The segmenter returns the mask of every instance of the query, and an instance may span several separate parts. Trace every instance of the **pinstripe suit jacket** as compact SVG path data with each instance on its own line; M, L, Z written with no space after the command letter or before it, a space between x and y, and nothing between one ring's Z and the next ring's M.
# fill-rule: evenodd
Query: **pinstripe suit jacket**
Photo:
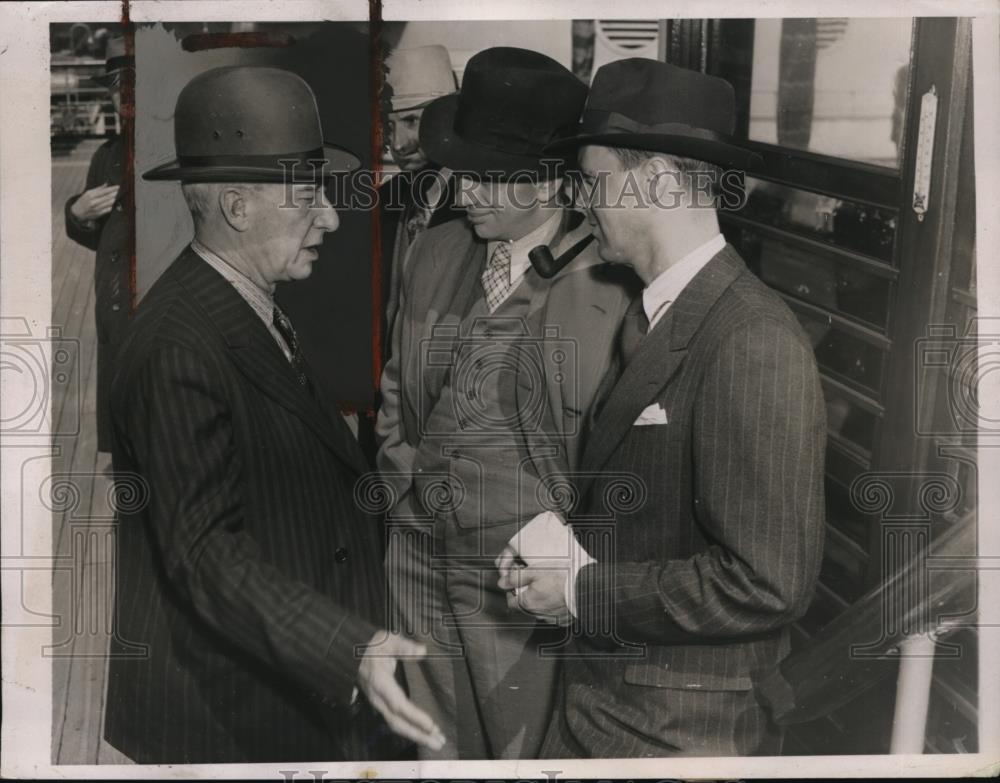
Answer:
M367 465L342 418L329 414L298 382L283 353L253 310L218 273L188 248L163 274L140 305L124 344L113 387L115 471L136 474L148 485L148 501L119 511L116 602L105 733L109 742L139 763L246 762L337 758L345 745L351 695L358 666L355 645L367 643L381 621L383 605L379 522L354 506L352 485Z
M594 518L614 514L612 551L594 552L600 562L582 569L576 582L578 615L589 638L579 642L580 650L622 656L569 660L565 672L564 732L594 756L751 753L760 727L747 718L755 678L788 653L788 625L805 611L812 597L821 559L824 517L823 476L825 425L823 398L811 345L786 305L751 273L729 245L702 269L645 338L613 387L597 417L583 456L585 511ZM667 424L634 426L641 411L656 403L666 412ZM705 709L710 693L743 693L738 700L720 698ZM622 480L636 483L637 495L621 494ZM600 628L614 628L615 641L595 635Z

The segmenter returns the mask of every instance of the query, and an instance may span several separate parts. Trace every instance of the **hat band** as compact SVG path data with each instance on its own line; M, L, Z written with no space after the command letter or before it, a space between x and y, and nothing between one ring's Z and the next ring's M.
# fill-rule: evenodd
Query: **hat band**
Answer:
M721 143L731 143L730 137L723 133L678 122L670 122L651 124L642 123L617 112L608 112L596 110L591 110L584 113L579 130L580 134L615 133L677 135Z
M178 156L179 165L186 168L246 168L289 169L293 171L300 166L321 166L327 164L327 157L322 147L305 152L293 152L281 154L261 155L234 155Z
M110 57L106 62L105 72L106 74L126 68L135 68L135 56L125 55Z

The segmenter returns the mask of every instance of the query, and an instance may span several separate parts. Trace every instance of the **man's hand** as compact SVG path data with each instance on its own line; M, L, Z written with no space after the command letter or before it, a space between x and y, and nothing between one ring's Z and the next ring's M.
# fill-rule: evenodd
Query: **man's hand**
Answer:
M576 575L580 567L595 561L580 545L569 526L556 513L544 512L535 517L512 537L495 562L500 574L497 586L508 591L507 601L510 608L517 608L548 622L568 625L574 613L572 602Z
M426 653L425 647L401 636L380 630L370 640L358 670L358 684L371 705L382 715L391 729L398 734L434 750L440 750L445 744L444 736L431 717L411 702L396 680L395 671L399 658L422 658Z
M119 190L119 186L106 184L85 191L73 204L70 210L74 217L83 222L93 221L107 215L112 209Z
M502 572L498 584L501 588L508 591L507 596L508 608L519 609L544 621L560 625L567 625L571 623L572 617L565 599L569 568L568 561L557 562L549 561L539 566L515 567Z

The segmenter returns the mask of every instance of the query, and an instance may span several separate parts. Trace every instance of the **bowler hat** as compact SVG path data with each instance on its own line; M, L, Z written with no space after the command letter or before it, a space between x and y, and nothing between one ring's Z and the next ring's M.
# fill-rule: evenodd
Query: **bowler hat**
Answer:
M586 97L586 87L570 71L553 59L537 52L511 47L495 47L480 52L468 60L459 93L435 99L424 111L419 130L420 145L431 160L457 172L466 172L490 179L507 179L517 172L535 177L546 171L554 173L552 167L543 165L544 150L547 145L570 134L574 130Z
M440 44L393 51L386 59L386 90L389 100L389 110L394 112L424 107L436 98L453 93L457 90L448 50Z
M213 69L198 75L185 86L178 97L174 118L176 159L147 171L143 176L145 180L178 180L186 182L313 182L324 176L354 170L361 162L347 150L324 141L315 97L306 82L294 73L276 68L239 66Z
M645 58L629 58L605 64L596 72L580 123L573 137L550 145L549 150L560 150L592 144L663 152L704 161L725 167L747 168L761 157L743 146L732 136L735 124L735 97L733 88L726 80L696 71Z
M116 36L108 40L106 50L105 72L92 76L93 80L105 85L110 85L113 81L124 69L135 69L135 57L126 53L124 37Z

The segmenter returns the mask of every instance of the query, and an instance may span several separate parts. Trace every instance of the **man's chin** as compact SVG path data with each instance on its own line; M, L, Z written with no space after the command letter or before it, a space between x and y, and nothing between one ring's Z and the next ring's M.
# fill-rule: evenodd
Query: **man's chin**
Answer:
M401 160L397 159L395 161L401 171L413 173L421 170L427 166L428 162L426 158L406 158Z
M494 231L489 228L487 224L479 223L475 223L471 221L467 221L470 226L479 238L489 241L497 238Z

